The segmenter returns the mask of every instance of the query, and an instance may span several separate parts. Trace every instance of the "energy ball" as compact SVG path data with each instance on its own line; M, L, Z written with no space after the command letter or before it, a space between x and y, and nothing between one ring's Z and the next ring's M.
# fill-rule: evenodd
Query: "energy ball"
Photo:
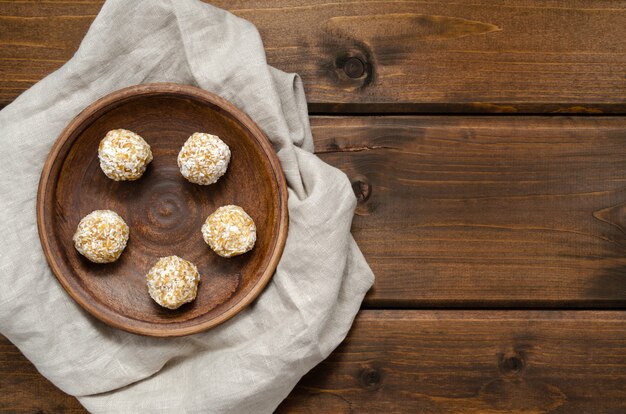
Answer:
M190 182L201 185L209 185L215 183L226 172L231 156L230 148L217 136L205 133L197 132L190 136L181 149L178 155L177 162L182 175Z
M249 251L253 248L256 241L256 227L253 220L240 206L232 205L229 205L218 208L213 214L209 215L201 229L205 241L215 253L223 257L230 257L242 254Z
M110 263L116 261L126 247L129 236L129 227L119 215L113 211L109 210L96 210L87 215L81 220L73 237L74 244L77 251L91 261L95 263Z
M161 306L171 309L177 309L182 305L192 301L196 298L198 285L200 278L197 268L194 264L177 256L169 256L160 258L147 274L147 284L149 293L153 300Z
M142 137L131 131L123 129L110 130L99 144L98 154L100 162L100 167L107 177L116 181L132 181L140 178L153 158L150 146Z

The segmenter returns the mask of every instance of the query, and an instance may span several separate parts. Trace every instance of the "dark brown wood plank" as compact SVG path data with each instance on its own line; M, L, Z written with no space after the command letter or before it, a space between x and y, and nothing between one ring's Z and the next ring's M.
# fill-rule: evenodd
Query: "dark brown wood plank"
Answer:
M626 312L545 311L362 311L346 341L325 361L305 377L281 406L277 412L377 413L429 412L498 413L516 412L525 413L620 413L626 411ZM5 338L0 343L0 411L33 413L83 412L74 398L65 395L36 373L35 369Z
M283 70L300 73L304 80L311 110L327 112L342 111L513 112L601 113L626 111L626 1L593 0L551 1L534 0L460 1L360 1L327 2L323 0L260 0L234 1L218 0L213 3L253 22L259 29L265 44L269 63ZM0 104L7 104L20 93L69 59L101 6L101 1L70 1L55 0L46 2L0 1Z
M277 412L284 413L316 413L321 412L344 413L563 413L626 413L626 314L622 312L576 312L402 311L365 311L360 314L347 340L325 361L305 377Z
M347 173L361 199L353 223L353 234L376 275L376 281L366 300L366 306L435 307L500 307L626 307L626 117L568 117L386 116L382 117L313 117L312 122L317 153L326 161Z

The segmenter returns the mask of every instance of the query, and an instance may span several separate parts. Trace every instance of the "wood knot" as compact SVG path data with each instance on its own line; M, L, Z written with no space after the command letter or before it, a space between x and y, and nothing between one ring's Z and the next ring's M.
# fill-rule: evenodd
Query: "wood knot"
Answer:
M503 374L512 375L520 373L523 369L525 365L524 359L522 355L515 353L517 354L500 354L499 359L499 366L500 370Z
M612 206L599 210L593 212L593 216L597 219L615 227L621 231L622 233L626 233L626 203L621 203L616 205Z
M351 78L355 79L359 78L363 76L365 72L365 65L363 61L357 57L349 57L343 64L343 69L347 76Z
M352 182L352 188L357 199L358 203L362 203L366 201L370 198L372 189L371 185L366 177L359 175L354 178Z
M368 50L362 47L354 46L343 50L340 54L335 57L333 68L334 75L339 83L347 87L349 86L358 90L362 90L372 83L374 70L370 54Z
M368 368L363 369L360 375L360 381L362 385L366 388L371 389L378 389L380 385L381 381L381 376L380 372L376 369L370 367L366 367Z

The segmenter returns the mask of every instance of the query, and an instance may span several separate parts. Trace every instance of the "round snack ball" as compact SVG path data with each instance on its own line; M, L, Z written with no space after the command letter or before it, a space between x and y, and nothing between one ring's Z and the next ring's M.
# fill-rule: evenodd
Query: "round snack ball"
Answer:
M256 227L254 222L250 216L240 207L235 205L228 205L219 208L207 218L201 230L205 241L215 253L223 257L230 257L242 254L249 251L253 248L256 241Z
M207 185L215 183L226 172L231 156L230 148L217 136L209 134L197 132L190 136L181 149L178 155L177 162L182 175L189 181L196 184Z
M99 144L98 154L101 168L107 177L116 181L132 181L140 178L153 158L150 146L142 137L131 131L123 129L110 130Z
M197 268L194 264L177 256L168 256L160 258L147 274L147 285L150 296L161 306L171 309L176 309L186 303L193 301L196 297L198 285L200 278Z
M77 251L91 261L97 263L110 263L116 261L126 247L129 236L129 227L121 217L116 213L110 210L96 210L87 215L81 220L73 237L74 244Z

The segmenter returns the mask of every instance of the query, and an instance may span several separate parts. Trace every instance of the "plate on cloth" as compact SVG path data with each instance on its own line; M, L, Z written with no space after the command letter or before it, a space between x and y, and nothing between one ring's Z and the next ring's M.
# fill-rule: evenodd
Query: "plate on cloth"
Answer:
M200 332L227 320L247 306L259 295L271 278L283 251L288 229L287 188L281 166L269 140L258 126L245 114L223 98L194 87L175 84L144 84L117 91L93 103L69 123L52 148L43 169L38 190L37 213L39 233L44 253L53 272L69 294L88 312L109 325L135 333L154 336L179 336ZM75 251L72 237L81 218L97 209L110 209L121 215L131 229L128 245L116 263L94 264ZM219 207L228 204L240 205L256 221L257 240L253 251L229 259L220 257L211 250L202 238L201 227L209 214ZM140 135L150 144L154 158L141 178L135 181L116 182L106 177L99 166L98 144L108 131L119 128L128 129ZM194 263L198 268L201 278L196 300L173 310L160 307L150 298L146 285L146 274L159 257L177 255ZM176 157L184 142L193 132L205 132L219 136L230 147L232 155L228 171L215 185L203 186L190 183L180 174Z

